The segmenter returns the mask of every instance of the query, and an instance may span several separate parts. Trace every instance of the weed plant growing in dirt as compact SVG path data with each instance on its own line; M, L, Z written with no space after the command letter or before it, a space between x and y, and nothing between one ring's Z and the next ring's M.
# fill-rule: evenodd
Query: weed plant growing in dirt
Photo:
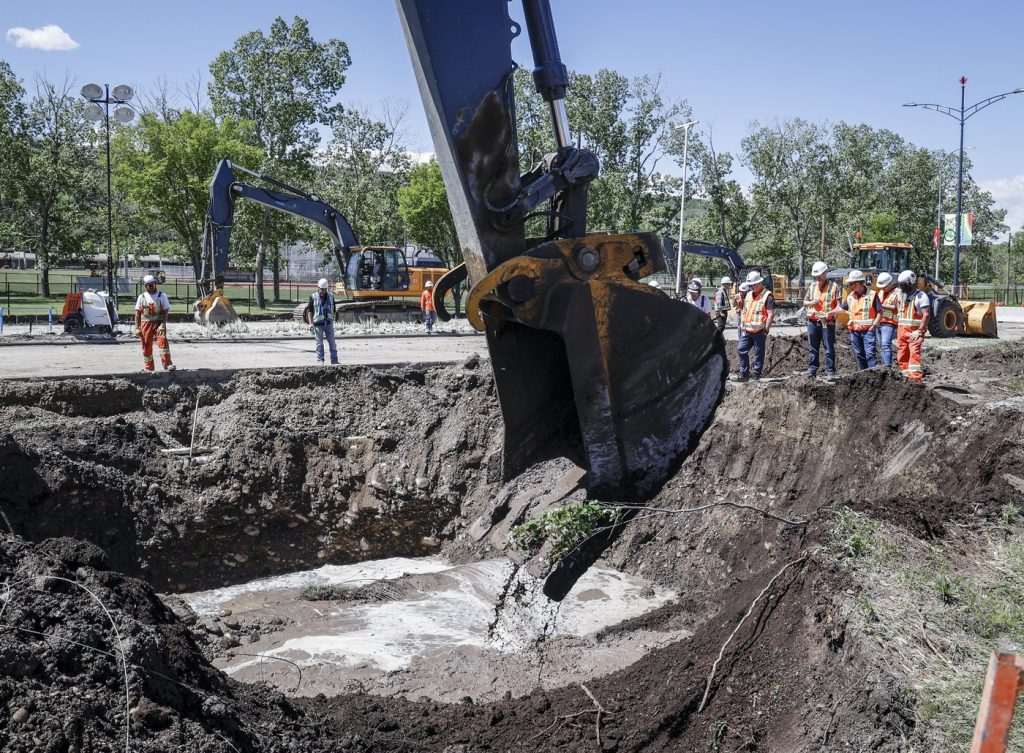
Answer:
M851 573L858 588L851 602L851 624L888 654L892 664L914 680L907 702L909 714L917 723L909 737L907 751L922 753L969 749L989 656L995 650L1024 651L1024 527L1015 506L1007 504L997 525L983 525L962 531L962 545L947 548L941 539L921 540L900 527L842 507L836 514L827 551L839 566ZM1024 728L1018 724L1012 733L1009 750L1024 750Z
M583 502L564 506L550 511L513 529L509 544L512 548L531 552L536 551L546 542L550 544L549 561L553 563L560 561L573 552L603 527L613 526L622 519L622 510L613 510L599 504Z

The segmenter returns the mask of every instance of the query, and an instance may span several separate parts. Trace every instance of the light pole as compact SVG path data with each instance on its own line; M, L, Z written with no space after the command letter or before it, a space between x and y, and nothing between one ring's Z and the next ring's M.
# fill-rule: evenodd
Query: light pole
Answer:
M1024 87L1019 87L1011 91L991 96L968 107L965 106L965 90L967 81L967 77L961 77L959 81L961 88L961 104L959 110L953 107L931 103L923 103L909 102L904 104L905 107L920 107L933 110L946 115L958 121L960 126L959 170L958 174L956 222L955 230L953 285L953 295L959 295L959 280L963 181L964 125L967 120L981 110L1013 94L1024 93Z
M945 167L954 153L946 153L945 157L940 161L937 178L938 192L934 248L935 252L935 279L938 280L940 275L940 256L942 245L942 211L943 189L943 175ZM975 149L975 146L968 146L967 150Z
M123 84L114 87L111 92L109 85L87 84L81 90L81 96L91 103L85 107L85 117L94 123L103 118L105 125L107 204L107 289L117 309L117 292L113 282L112 223L112 200L110 144L110 105L117 105L114 111L114 119L122 123L130 122L134 118L135 112L128 103L134 95L132 88Z
M699 120L692 120L671 127L673 131L682 128L684 132L683 173L683 178L680 205L680 214L679 235L677 253L675 291L676 298L680 298L681 293L683 258L683 233L687 168L688 135L690 127L698 124Z

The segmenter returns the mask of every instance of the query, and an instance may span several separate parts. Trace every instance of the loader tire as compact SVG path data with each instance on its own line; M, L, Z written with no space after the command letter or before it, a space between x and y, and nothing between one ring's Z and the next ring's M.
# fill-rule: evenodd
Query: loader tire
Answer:
M964 332L964 316L963 311L958 302L949 298L944 298L937 303L934 313L928 324L929 333L935 337L950 337L957 336Z

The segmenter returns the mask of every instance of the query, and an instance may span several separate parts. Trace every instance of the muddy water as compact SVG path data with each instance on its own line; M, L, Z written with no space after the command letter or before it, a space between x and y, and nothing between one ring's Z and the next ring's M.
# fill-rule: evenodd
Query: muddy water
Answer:
M259 639L236 649L214 663L240 681L267 681L295 695L333 694L361 690L386 695L426 696L443 701L457 701L468 696L480 701L527 693L538 686L552 687L597 676L626 667L653 648L689 636L683 627L666 632L636 630L602 637L601 630L665 605L676 594L607 567L593 567L561 604L550 603L507 559L496 559L453 567L440 558L394 559L323 568L184 597L200 615L211 615L228 609L241 625L279 621L281 629L262 633ZM366 587L369 582L382 585L375 600L314 602L297 599L300 588L312 584Z

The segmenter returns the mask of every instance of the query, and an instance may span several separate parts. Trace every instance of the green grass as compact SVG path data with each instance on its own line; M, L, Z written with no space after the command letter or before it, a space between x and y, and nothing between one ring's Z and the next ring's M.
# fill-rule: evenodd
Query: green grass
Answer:
M917 539L901 528L848 509L837 511L826 550L852 574L859 587L850 622L883 651L881 659L903 669L902 680L907 686L906 710L917 722L907 748L918 753L969 749L989 656L994 649L1021 652L1024 645L1024 529L1020 525L1019 510L1008 504L998 525L980 529L960 529L963 540L952 542L928 542ZM1009 750L1024 750L1024 724L1015 724Z
M560 507L514 528L511 534L509 546L516 549L536 552L545 542L550 542L552 548L547 556L550 562L558 562L573 552L597 532L600 527L613 525L620 520L623 512L588 502L581 502Z

